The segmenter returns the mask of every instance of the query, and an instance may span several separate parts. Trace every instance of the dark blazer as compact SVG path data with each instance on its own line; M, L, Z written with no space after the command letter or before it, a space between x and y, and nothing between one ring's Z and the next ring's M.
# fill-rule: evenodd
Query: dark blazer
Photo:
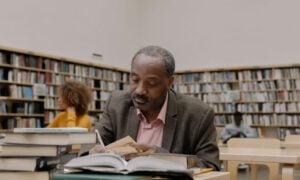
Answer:
M212 167L216 170L219 170L219 150L216 141L216 130L214 124L214 112L209 106L199 100L199 99L183 95L170 90L167 110L162 143L162 148L171 153L177 153L197 155L199 159L198 166L203 167ZM107 102L105 111L99 123L95 124L95 128L99 130L105 144L111 143L119 139L129 135L136 140L140 121L138 119L136 109L133 104L130 93L123 91L115 91Z

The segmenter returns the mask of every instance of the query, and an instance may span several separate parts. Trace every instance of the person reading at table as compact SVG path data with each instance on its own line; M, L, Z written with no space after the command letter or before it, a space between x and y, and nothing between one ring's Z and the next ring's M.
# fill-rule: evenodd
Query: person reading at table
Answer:
M227 124L223 129L221 133L221 138L224 144L226 144L229 139L234 138L253 138L257 137L257 135L256 133L249 125L245 124L242 123L242 113L238 111L237 110L234 114L234 120L231 124Z
M139 50L134 56L131 63L130 84L130 91L115 91L107 101L103 116L99 123L95 123L95 129L98 129L105 145L109 144L126 136L131 136L137 143L130 145L137 149L137 153L125 155L127 160L139 156L148 155L155 152L190 154L197 156L197 166L205 168L211 167L215 170L220 170L219 163L219 150L216 141L216 130L213 122L214 116L214 111L206 104L202 102L197 98L186 96L176 92L171 88L174 80L174 75L175 63L173 55L164 48L157 46L148 46ZM92 148L86 148L81 150L81 154L86 150L91 154L96 153L100 153L104 151L102 145L97 145Z

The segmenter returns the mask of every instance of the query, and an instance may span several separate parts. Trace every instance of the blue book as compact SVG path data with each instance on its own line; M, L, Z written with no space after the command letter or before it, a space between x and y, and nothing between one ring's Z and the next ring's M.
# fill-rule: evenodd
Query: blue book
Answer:
M28 98L33 98L33 94L32 87L26 86L24 87L23 88L23 97Z

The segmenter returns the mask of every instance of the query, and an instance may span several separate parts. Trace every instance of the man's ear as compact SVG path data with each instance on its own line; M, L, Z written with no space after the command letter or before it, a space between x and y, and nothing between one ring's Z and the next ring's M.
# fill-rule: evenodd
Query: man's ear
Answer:
M168 87L171 88L174 81L174 76L170 76L168 79Z

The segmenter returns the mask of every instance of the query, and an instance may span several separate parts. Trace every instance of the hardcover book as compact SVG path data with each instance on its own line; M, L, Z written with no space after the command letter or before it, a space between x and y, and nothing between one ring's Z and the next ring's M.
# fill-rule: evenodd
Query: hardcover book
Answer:
M35 171L48 170L52 169L56 167L56 165L60 163L60 158L58 157L1 157L0 160L0 170L3 171Z
M96 137L94 133L62 133L56 132L58 133L50 132L45 133L41 132L20 132L16 133L6 133L5 137L3 141L5 143L25 144L46 145L63 145L82 144L86 144L95 143L96 141ZM47 131L48 131L48 128L42 128Z
M71 146L66 146L46 145L31 145L25 144L27 145L21 144L8 144L2 143L4 144L0 144L0 157L11 156L42 156L46 157L51 156L57 156L65 154L71 151Z
M140 173L147 174L172 175L170 176L177 175L189 177L192 177L194 171L188 169L182 164L171 161L156 158L147 156L142 156L134 158L128 161L125 160L120 156L113 153L99 153L97 154L93 154L72 159L64 165L65 169L69 171L80 170L86 170L90 171L111 173L124 174Z
M30 172L26 172L8 171L1 171L0 174L0 179L3 180L49 180L50 176L48 171L42 171Z
M15 133L88 133L88 129L87 128L75 127L70 127L66 128L14 128L13 131Z

